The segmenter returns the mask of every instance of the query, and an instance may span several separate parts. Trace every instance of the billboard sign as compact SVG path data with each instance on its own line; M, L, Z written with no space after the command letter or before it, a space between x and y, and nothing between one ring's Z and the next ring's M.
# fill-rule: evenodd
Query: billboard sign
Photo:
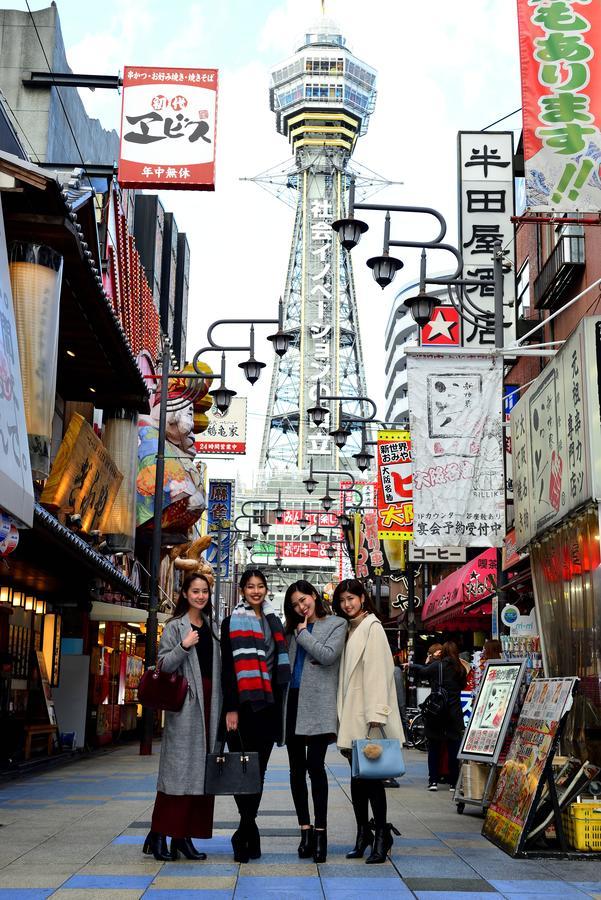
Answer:
M511 219L515 212L513 161L513 132L460 132L458 138L460 207L459 212L460 249L464 260L464 278L488 281L493 279L493 250L495 242L500 242L506 253L505 258L508 265L504 277L504 345L516 339L515 306L515 255L514 228ZM474 348L495 347L494 316L487 325L475 325L465 322L463 330L463 346ZM470 285L465 287L466 295L478 309L494 314L494 284L486 283L480 286Z
M247 402L246 398L233 397L227 411L223 414L213 405L208 412L209 423L204 432L195 438L195 447L197 453L204 455L218 455L222 456L241 455L246 454Z
M505 530L504 478L501 409L503 363L501 358L493 355L425 353L408 349L408 376L413 464L414 540L416 548L457 546L482 547L501 546Z
M378 535L381 540L411 540L413 532L413 511L411 445L410 433L406 431L378 431L377 452L378 473L377 494Z
M213 542L205 552L205 559L216 570L219 564L221 567L221 577L229 578L232 561L231 544L231 532L235 498L235 479L210 480L207 505L208 527L208 533L213 535Z
M118 180L121 186L127 188L214 190L218 73L216 69L203 69L126 66L124 70L120 154Z
M461 346L461 322L459 310L449 305L441 305L435 307L430 321L420 329L421 346Z
M564 0L560 3L549 3L542 0L518 0L518 14L522 93L524 152L526 183L526 206L531 212L570 211L598 213L601 203L601 180L599 172L599 158L601 154L601 72L598 61L601 50L601 6L588 0Z

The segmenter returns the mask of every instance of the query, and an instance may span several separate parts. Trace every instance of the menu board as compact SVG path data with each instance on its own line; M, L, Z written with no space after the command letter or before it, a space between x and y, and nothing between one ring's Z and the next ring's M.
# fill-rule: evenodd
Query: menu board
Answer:
M482 834L510 855L516 855L521 849L528 833L528 823L535 812L545 766L554 749L562 718L571 707L576 678L541 678L533 681L530 685L507 757L498 779L494 795L488 808Z
M494 661L486 662L486 667L481 679L479 692L474 704L472 714L466 729L458 757L481 762L496 763L503 747L503 743L515 704L524 673L526 664L524 660Z

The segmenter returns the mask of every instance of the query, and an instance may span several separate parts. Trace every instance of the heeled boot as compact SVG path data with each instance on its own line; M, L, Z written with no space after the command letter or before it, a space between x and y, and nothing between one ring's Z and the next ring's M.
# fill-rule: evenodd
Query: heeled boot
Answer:
M245 824L245 829L249 858L254 860L261 858L261 846L259 829L254 819Z
M370 824L366 823L358 826L356 840L354 848L346 854L346 859L353 859L362 858L367 847L373 845L374 837Z
M324 829L315 829L314 835L315 839L313 857L313 861L316 863L325 863L327 858L327 831Z
M234 856L234 861L241 863L249 863L249 852L246 834L244 832L241 824L238 829L232 835L231 840Z
M206 853L196 850L196 849L190 837L185 838L172 838L171 845L171 852L174 859L178 859L178 852L182 853L184 857L190 860L204 860L208 857Z
M375 826L375 836L372 851L365 864L379 864L385 862L388 854L393 845L393 841L392 832L400 837L400 833L392 824L388 823L384 826Z
M147 855L153 855L157 861L171 861L173 858L168 848L166 836L157 832L150 831L145 840L143 847L143 853Z
M301 838L298 847L298 854L299 858L304 859L310 858L313 854L314 840L314 831L313 826L309 826L309 828L301 829Z

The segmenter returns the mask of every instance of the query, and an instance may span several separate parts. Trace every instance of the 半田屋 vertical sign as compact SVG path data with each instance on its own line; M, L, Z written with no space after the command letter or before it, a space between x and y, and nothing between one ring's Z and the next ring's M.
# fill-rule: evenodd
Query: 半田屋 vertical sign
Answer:
M378 433L377 449L378 475L377 503L378 513L378 537L382 540L411 540L413 533L413 503L411 449L410 433L406 431L383 431Z
M533 212L560 211L598 212L601 205L601 181L599 173L599 158L601 154L601 72L599 64L601 49L601 4L587 0L562 0L556 3L545 0L518 0L518 9L527 208Z
M202 69L126 66L124 70L120 154L118 180L121 187L170 189L215 190L215 155L218 73L216 69Z
M464 260L463 277L488 282L481 285L468 285L464 289L467 296L466 311L474 318L476 310L470 307L470 300L478 309L492 314L487 324L473 324L467 318L463 323L463 346L478 349L495 347L494 313L493 256L495 242L500 242L507 263L504 276L504 346L516 338L515 313L515 256L514 227L511 220L515 209L513 165L513 132L460 132L458 136L460 249Z

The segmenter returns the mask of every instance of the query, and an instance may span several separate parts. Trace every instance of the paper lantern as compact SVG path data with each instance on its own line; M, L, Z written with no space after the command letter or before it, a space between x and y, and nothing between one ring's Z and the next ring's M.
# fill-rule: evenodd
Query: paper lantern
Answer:
M0 588L0 603L10 604L11 602L12 588L5 586Z
M62 283L62 257L50 248L43 245L17 242L11 245L9 251L9 265L21 370L25 413L33 480L43 480L49 475L52 428L55 402L61 281Z
M105 526L107 541L114 552L133 552L135 539L136 517L136 491L138 436L138 413L133 409L111 409L104 412L103 442L123 477L120 487Z

